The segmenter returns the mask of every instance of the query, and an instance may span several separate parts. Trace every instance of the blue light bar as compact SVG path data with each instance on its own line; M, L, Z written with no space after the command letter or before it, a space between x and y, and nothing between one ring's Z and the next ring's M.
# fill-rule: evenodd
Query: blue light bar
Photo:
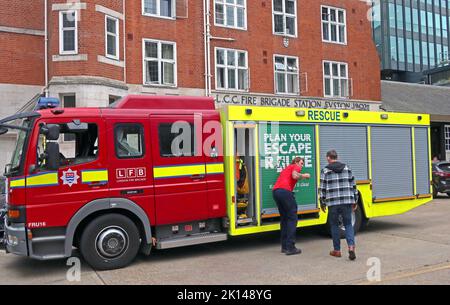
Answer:
M56 108L60 106L60 102L58 98L40 97L36 105L35 110L39 110Z

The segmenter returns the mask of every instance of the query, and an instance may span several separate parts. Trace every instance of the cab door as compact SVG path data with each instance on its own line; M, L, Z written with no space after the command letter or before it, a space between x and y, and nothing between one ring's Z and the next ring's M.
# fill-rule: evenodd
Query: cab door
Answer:
M37 124L58 124L60 128L60 136L58 141L60 149L60 165L58 170L48 170L45 165L40 163L38 158L43 154L46 141L45 137L39 134L38 127L35 131L30 148L33 152L31 163L33 168L28 168L26 174L26 181L27 219L29 227L33 228L40 227L61 227L66 226L70 219L82 206L95 199L108 197L109 188L108 183L108 170L106 146L105 123L101 118L95 117L91 118L64 118L41 120Z
M147 117L139 118L109 119L106 123L108 132L108 155L110 194L110 198L126 198L140 206L148 215L151 224L154 224L154 192L151 151L150 144L151 143L149 126Z
M202 146L202 118L200 114L184 115L151 115L150 120L152 143L153 169L155 192L156 225L175 224L208 218L207 191L205 158Z

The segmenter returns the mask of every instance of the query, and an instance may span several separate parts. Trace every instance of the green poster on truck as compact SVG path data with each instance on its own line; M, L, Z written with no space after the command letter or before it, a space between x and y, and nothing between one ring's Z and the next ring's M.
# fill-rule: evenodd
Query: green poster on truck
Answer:
M261 213L263 217L269 215L278 214L278 210L272 195L272 189L281 171L290 164L293 159L298 156L305 158L305 163L301 173L308 173L311 175L310 179L299 180L294 190L299 212L302 211L312 210L317 208L317 190L315 131L314 126L291 124L261 123L259 129L261 186Z

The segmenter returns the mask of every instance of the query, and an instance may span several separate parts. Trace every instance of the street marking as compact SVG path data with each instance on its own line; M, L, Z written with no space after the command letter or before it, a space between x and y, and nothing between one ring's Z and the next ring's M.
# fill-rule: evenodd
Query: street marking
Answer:
M432 273L445 270L450 270L450 264L448 263L447 263L443 265L442 264L431 266L424 267L420 270L404 273L401 271L397 272L402 274L390 276L384 278L383 277L381 281L377 282L369 282L366 280L359 282L354 283L357 285L377 285L382 283L389 282L397 280L409 278L425 274Z

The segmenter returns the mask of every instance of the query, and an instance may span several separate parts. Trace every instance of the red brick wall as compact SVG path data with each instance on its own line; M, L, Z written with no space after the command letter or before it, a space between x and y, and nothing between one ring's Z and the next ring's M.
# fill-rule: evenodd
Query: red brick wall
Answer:
M1 10L0 17L0 26L5 26L40 30L44 30L44 0L0 0L0 6Z
M0 83L31 85L44 85L45 81L44 69L44 39L43 37L0 32Z
M349 75L353 80L353 99L380 100L379 59L371 37L371 26L366 16L369 7L363 2L356 0L338 0L310 1L298 0L298 38L290 38L290 44L288 48L283 47L283 37L272 35L272 0L247 0L247 31L233 30L212 26L212 35L217 36L234 38L235 42L213 41L211 46L212 74L215 75L214 58L214 46L248 50L251 79L250 92L274 94L273 54L299 56L301 73L308 73L308 91L301 94L307 96L323 96L323 84L322 59L347 62L349 69ZM123 40L124 36L127 42L126 56L127 70L127 83L136 84L143 84L142 43L143 38L173 41L177 43L177 69L178 87L193 88L204 88L203 4L201 0L189 1L189 19L170 20L145 16L142 15L141 0L126 1L126 31L123 33L123 24L120 20L120 59L124 60ZM119 12L123 12L122 0L83 0L88 9L79 11L81 20L78 25L78 54L88 54L88 61L66 62L52 62L52 55L59 55L59 12L51 9L53 3L66 3L66 0L49 0L49 66L50 78L54 76L74 76L78 75L99 76L123 81L123 68L98 62L97 55L105 55L105 14L95 11L95 4L99 4ZM42 37L0 33L0 63L8 68L8 73L0 73L0 82L43 84L44 65L43 58L44 43ZM0 25L43 29L43 0L23 1L12 1L0 0L1 7L6 8L0 15ZM321 37L321 4L345 8L347 13L347 46L333 44L323 43ZM211 81L215 89L215 79ZM213 14L210 22L214 24ZM211 9L215 2L211 0ZM32 14L22 14L26 11Z
M45 80L44 75L44 37L30 35L0 32L0 83L4 83L30 85L44 85ZM23 1L18 1L0 0L0 6L2 10L0 14L0 26L38 30L42 31L44 28L44 11L43 0Z
M87 4L86 10L79 10L78 35L78 54L88 54L88 61L60 62L52 62L52 55L59 55L59 11L52 11L49 4L49 10L50 18L49 22L50 36L49 51L50 65L49 69L50 73L50 78L56 76L96 76L109 78L117 80L123 80L123 68L99 62L97 58L98 55L105 56L105 14L96 11L95 6L97 4L121 13L123 12L122 5L122 0L85 0L80 1ZM123 21L119 19L119 40L120 60L124 60L123 43ZM55 3L66 3L66 0L54 0L48 2Z
M142 41L144 38L176 42L177 48L177 67L178 87L197 88L204 88L204 51L203 28L203 7L202 0L189 1L189 19L182 19L170 20L146 16L142 16L141 0L127 1L127 57L127 73L128 83L139 84L143 84Z
M297 1L298 38L289 38L290 43L288 48L283 47L283 37L272 35L272 0L267 0L247 1L247 31L232 30L213 26L212 33L215 36L235 38L235 42L214 41L212 46L240 49L248 51L251 79L250 92L274 93L273 54L288 55L299 57L301 74L307 72L308 90L301 95L324 97L323 86L323 77L322 60L329 60L347 62L349 69L349 76L353 79L354 99L373 100L381 100L378 54L371 38L371 24L366 18L368 7L365 3L355 0ZM321 25L321 5L327 5L346 9L347 15L347 46L322 42ZM214 63L214 50L212 50L212 59ZM263 56L264 52L268 56ZM215 81L213 79L213 89Z

